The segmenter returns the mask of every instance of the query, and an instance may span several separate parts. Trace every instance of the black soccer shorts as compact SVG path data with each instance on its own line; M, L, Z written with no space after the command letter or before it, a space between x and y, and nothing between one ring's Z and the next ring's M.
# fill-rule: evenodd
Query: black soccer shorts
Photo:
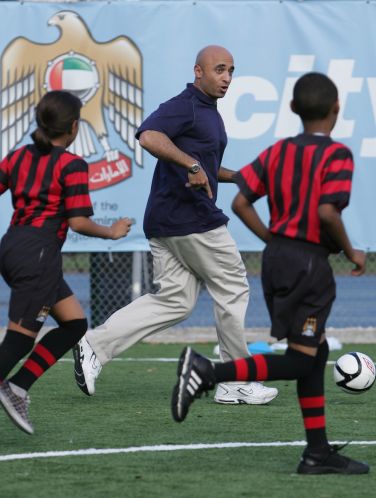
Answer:
M262 267L262 283L265 298L272 324L271 335L279 340L286 338L289 341L309 347L318 347L322 335L325 331L325 327L336 293L336 288L332 270L328 260L328 250L320 245L278 236L274 236L264 249Z
M17 226L10 228L1 241L0 250L0 272L11 290L8 315L10 320L34 332L38 332L48 317L51 307L61 300L74 294L63 278L62 265L61 244L57 237L41 229L27 226Z

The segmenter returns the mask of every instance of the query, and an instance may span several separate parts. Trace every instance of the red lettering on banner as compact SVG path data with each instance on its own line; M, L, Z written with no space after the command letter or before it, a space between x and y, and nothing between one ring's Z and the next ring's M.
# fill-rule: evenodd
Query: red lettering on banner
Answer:
M99 161L89 164L89 190L96 190L108 187L125 180L131 176L132 170L131 166L132 164L130 158L121 153L119 153L118 159L113 161L107 161L105 158Z

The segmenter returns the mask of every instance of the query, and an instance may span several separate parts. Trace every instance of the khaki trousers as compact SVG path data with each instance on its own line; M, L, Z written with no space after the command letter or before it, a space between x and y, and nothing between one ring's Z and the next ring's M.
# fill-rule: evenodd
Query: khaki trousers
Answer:
M138 298L128 305L120 309L110 316L104 324L87 332L86 337L102 365L119 355L125 350L149 335L162 331L182 321L188 317L196 304L202 281L205 285L214 302L214 315L221 356L224 361L249 356L244 334L245 316L249 298L249 288L244 265L235 243L225 225L207 232L181 236L149 239L153 260L154 281L159 287L157 294L147 294Z

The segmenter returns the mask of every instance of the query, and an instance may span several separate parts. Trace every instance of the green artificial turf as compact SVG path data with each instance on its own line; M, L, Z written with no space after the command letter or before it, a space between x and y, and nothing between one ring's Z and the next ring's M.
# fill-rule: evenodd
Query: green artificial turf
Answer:
M350 445L342 451L347 455L371 464L371 474L361 476L300 476L294 473L304 446L256 447L193 449L172 451L135 451L145 446L207 444L236 442L261 443L303 441L304 433L295 393L295 382L274 382L270 384L279 388L280 394L269 406L226 406L213 403L213 394L194 403L186 420L178 425L170 416L170 394L176 379L176 362L154 361L158 358L177 358L183 345L138 344L118 361L113 361L104 368L98 381L96 395L88 398L75 386L71 354L56 365L32 388L30 413L35 429L34 436L28 436L15 427L4 413L0 412L1 447L0 451L0 498L121 497L137 498L156 497L166 498L269 497L283 498L302 497L346 497L373 496L376 485L375 475L376 461L374 444ZM332 377L332 366L328 366L326 387L328 435L331 441L375 441L375 388L359 396L348 395L335 386ZM108 454L51 456L1 461L7 455L90 449L127 449L135 447L134 452ZM376 345L352 345L331 353L330 361L350 350L360 350L376 359ZM201 344L194 346L198 351L212 357L213 344ZM145 361L130 361L126 358L140 359Z

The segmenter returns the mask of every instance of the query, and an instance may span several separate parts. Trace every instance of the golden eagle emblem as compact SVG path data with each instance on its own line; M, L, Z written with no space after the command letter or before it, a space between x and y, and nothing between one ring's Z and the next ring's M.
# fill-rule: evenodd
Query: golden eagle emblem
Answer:
M111 148L104 110L118 135L130 150L137 165L142 166L142 150L135 138L135 132L142 120L142 55L137 46L127 37L121 36L106 42L98 42L94 40L86 24L78 14L72 11L63 10L52 16L48 22L48 26L55 26L59 31L59 37L56 41L46 44L35 43L23 37L19 37L11 41L3 52L1 59L1 155L2 158L23 139L29 130L34 119L34 107L45 91L63 89L70 91L80 97L83 103L81 118L80 132L70 150L86 158L98 154L103 156L102 160L93 164L91 189L99 188L122 180L130 176L130 160L116 149Z

